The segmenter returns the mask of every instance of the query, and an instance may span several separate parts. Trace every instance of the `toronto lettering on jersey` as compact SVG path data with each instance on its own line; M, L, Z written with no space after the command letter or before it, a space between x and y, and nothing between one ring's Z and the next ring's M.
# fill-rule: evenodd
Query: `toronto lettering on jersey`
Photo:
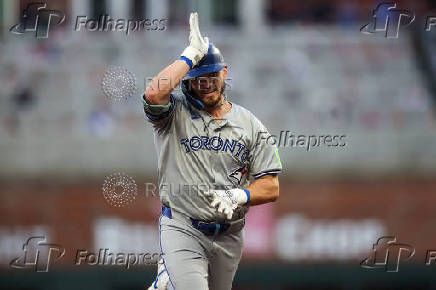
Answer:
M233 154L235 158L239 160L243 163L247 162L248 154L248 150L245 145L241 143L236 140L223 139L218 136L214 136L210 138L206 136L192 136L194 137L180 139L180 144L184 146L186 154L192 151L205 150L209 150L229 152Z

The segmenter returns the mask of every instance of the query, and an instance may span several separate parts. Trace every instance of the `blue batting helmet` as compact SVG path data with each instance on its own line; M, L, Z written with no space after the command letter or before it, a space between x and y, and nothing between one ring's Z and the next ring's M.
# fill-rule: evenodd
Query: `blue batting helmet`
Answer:
M208 52L199 63L190 70L188 72L185 79L189 79L197 77L202 75L220 71L224 68L225 64L224 59L219 49L215 47L211 42L209 44Z

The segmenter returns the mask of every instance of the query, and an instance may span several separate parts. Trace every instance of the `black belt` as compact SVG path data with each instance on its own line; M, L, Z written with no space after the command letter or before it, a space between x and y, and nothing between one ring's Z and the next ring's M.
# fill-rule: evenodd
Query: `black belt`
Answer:
M190 218L193 227L208 236L212 236L224 232L228 230L230 226L230 223L212 223L206 222L199 220L197 220ZM172 219L172 213L171 208L166 206L167 205L163 205L162 208L162 215L163 215L171 219Z

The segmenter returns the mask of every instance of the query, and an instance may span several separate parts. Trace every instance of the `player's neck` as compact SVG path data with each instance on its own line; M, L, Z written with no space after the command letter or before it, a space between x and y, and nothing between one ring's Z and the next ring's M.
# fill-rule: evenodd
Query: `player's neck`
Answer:
M205 108L204 110L208 112L212 117L218 120L223 119L224 116L231 110L232 106L230 102L228 102L223 96L222 101L222 103L212 108Z

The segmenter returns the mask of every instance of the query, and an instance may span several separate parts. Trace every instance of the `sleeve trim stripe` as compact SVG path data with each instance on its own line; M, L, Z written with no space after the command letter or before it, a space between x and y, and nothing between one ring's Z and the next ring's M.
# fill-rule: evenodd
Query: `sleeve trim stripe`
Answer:
M144 110L146 117L150 120L154 122L159 121L166 118L173 112L175 108L174 99L173 95L171 93L170 98L170 104L171 102L170 108L166 111L158 115L151 114L151 113L146 110L145 106L144 105ZM145 93L143 96L145 97ZM144 99L143 97L143 101L145 101Z
M276 172L276 171L280 172L283 170L279 169L269 169L271 170L267 170L260 172L256 174L251 174L254 176L255 176L265 173L272 172Z
M272 170L265 171L255 174L252 175L255 177L255 178L262 175L269 174L281 173L282 170L280 169L274 169Z
M253 178L258 179L266 175L271 175L280 173L280 171L276 171L278 172L270 172L262 173L262 174L255 177Z
M170 110L157 116L151 114L146 111L145 112L146 117L151 120L154 121L158 121L163 119L169 116L172 111L171 108Z

